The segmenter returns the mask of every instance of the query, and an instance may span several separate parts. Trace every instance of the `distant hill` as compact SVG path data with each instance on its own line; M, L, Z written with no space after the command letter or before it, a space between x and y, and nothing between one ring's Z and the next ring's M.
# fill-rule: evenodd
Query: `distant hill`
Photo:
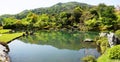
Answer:
M74 2L69 2L67 3L56 3L58 4L51 6L53 7L43 8L39 8L31 10L32 12L37 14L48 13L48 14L55 13L59 13L63 11L71 12L71 9L73 9L78 6L82 7L89 6L90 8L90 5L84 3Z
M50 7L40 8L38 8L30 10L25 10L15 15L11 15L7 14L0 16L0 20L4 17L14 17L18 19L20 19L25 18L28 13L31 12L35 13L36 14L52 14L59 13L64 11L68 12L72 12L71 8L72 9L73 9L78 6L82 8L89 7L90 7L92 6L84 3L74 2L68 2L66 3L58 3Z

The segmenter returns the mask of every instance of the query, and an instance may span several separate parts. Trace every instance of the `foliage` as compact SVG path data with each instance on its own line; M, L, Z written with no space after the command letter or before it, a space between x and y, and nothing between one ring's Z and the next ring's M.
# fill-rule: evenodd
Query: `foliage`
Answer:
M113 47L106 50L106 52L97 59L97 62L120 62L119 58L120 52L119 53L120 45L116 45L118 46L113 46Z
M96 42L97 45L100 46L101 51L102 55L106 50L108 47L109 46L108 41L106 37L103 37L98 40Z
M96 26L98 23L97 24L95 17L94 19L90 19L87 21L85 21L85 24L90 27L92 28Z
M68 29L75 30L73 29L82 30L103 30L101 31L108 30L112 30L110 29L116 30L120 28L119 25L120 27L120 15L118 11L115 11L115 10L114 6L108 6L104 4L100 4L97 6L88 5L83 3L73 2L70 2L66 3L59 3L50 7L44 8L39 8L31 10L26 10L18 14L14 15L4 15L0 16L0 24L4 27L2 28L17 29L23 29L27 30L34 29L58 29L56 30L61 29Z
M120 28L120 11L116 10L115 14L117 18L116 28Z
M120 59L120 45L116 45L118 46L114 46L108 50L108 57L111 59Z
M118 31L115 31L115 35L119 38L120 38L120 30L116 30Z
M114 7L112 6L107 6L104 4L100 4L98 7L99 19L101 23L99 24L103 27L100 28L104 28L105 25L107 27L104 29L112 29L110 28L114 29L113 26L114 25L116 20L117 20L115 15L114 12Z
M86 56L82 58L83 62L96 62L96 60L94 56L89 55L87 56Z
M11 18L4 18L3 23L3 27L6 28L16 28L14 26L14 22L16 22L16 19L13 17L9 17Z
M118 59L110 59L108 56L107 52L103 54L97 59L97 62L120 62L120 60Z
M80 18L82 14L82 9L80 7L77 7L73 10L73 14L75 18L75 20L78 24L80 22Z

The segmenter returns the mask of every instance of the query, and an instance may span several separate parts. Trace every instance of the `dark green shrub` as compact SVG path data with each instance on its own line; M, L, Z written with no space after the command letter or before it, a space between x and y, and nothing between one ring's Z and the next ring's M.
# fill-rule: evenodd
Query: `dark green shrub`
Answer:
M82 58L83 62L96 62L96 60L94 56L90 55L86 56Z
M114 46L108 50L108 57L111 59L120 59L120 45L116 45L118 46Z

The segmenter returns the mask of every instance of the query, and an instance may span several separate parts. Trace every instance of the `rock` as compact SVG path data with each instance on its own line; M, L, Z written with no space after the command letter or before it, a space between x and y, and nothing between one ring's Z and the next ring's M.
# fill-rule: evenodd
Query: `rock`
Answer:
M103 32L99 33L100 38L101 37L104 37L108 35L106 34L108 33Z
M93 42L93 40L88 38L89 39L85 39L84 42Z
M113 46L117 43L115 42L114 41L115 38L114 33L109 32L111 33L107 34L107 38L110 46L111 47Z
M0 42L0 45L4 46L6 50L5 51L7 54L9 51L9 47L6 43L2 42Z
M107 34L107 38L110 46L111 48L112 46L120 44L120 40L117 36L116 37L114 33L110 32L111 33Z
M116 35L115 37L115 33L111 32L108 32L104 33L106 32L102 32L98 34L100 35L98 36L103 37L107 37L108 41L108 42L110 46L111 47L115 45L120 44L120 40Z
M3 62L10 62L10 59L7 53L3 51L0 51L0 61Z
M9 48L0 43L0 62L10 62L10 59L8 55L9 49L6 48Z

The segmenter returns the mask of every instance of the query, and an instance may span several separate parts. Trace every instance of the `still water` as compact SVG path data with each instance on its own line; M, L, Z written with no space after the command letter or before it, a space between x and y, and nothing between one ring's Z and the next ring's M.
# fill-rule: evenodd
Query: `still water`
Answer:
M65 32L61 31L40 31L38 32L34 35L30 36L22 37L19 39L17 39L13 41L10 43L9 44L10 51L9 54L11 58L11 61L14 62L82 62L81 59L83 57L87 55L92 55L96 57L96 58L100 55L97 51L95 47L95 44L93 43L86 43L82 41L86 38L93 38L98 35L96 34L98 33L92 32L85 32L87 33L79 32L71 32L63 31Z

